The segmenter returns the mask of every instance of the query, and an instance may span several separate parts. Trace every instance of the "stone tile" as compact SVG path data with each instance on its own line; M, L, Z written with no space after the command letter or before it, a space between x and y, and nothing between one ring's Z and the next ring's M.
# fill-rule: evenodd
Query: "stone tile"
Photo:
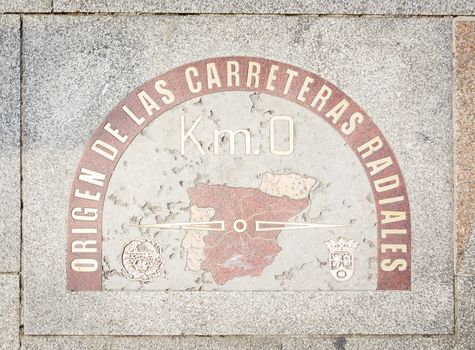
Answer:
M475 344L475 277L472 276L468 277L457 277L457 306L456 310L457 324L457 331L463 339L463 342L467 344Z
M19 324L20 326L19 317L19 277L16 275L0 275L0 350L13 350L19 348Z
M21 339L21 350L58 350L69 349L82 350L111 349L111 339L107 337L98 337L62 336L23 336Z
M29 12L50 12L52 8L52 0L0 0L0 12L20 12L24 13Z
M472 229L467 233L468 237L468 241L464 243L465 245L463 248L462 245L459 249L458 261L459 263L457 275L461 275L462 276L471 275L471 276L475 275L475 226L472 226ZM462 225L458 221L457 226Z
M18 16L10 15L0 16L0 41L2 45L0 52L0 76L2 83L0 87L0 165L0 210L1 214L0 223L0 240L2 244L0 248L0 272L19 272L20 260L20 57L20 20Z
M459 291L458 297L460 301L457 311L459 323L458 334L450 336L431 336L427 337L417 336L404 336L380 337L356 336L324 337L320 336L308 337L279 337L271 338L249 337L144 337L91 337L45 336L26 336L22 338L22 349L29 350L49 350L71 348L80 350L85 349L152 349L159 347L164 350L171 349L194 349L198 348L215 349L280 349L280 344L284 345L282 349L309 349L316 350L321 349L370 350L374 349L397 350L402 348L411 349L443 350L448 349L470 349L474 342L475 328L475 278L462 277L458 279L457 287Z
M473 349L475 342L475 277L458 277L456 281L457 301L456 313L457 325L456 334L448 336L413 336L373 337L361 336L357 337L351 336L345 336L328 338L315 336L316 337L282 337L283 349L299 349L303 350L308 349L316 350L333 348L337 349L354 350L362 350L383 349L387 350L410 349L444 350L449 349L466 350Z
M449 349L466 350L471 349L474 343L475 329L475 277L462 277L457 279L457 286L459 302L456 310L459 325L456 335L440 336L344 336L326 337L322 336L304 337L232 337L192 337L110 337L26 336L22 337L22 349L29 350L50 350L72 348L79 350L94 349L154 349L159 348L164 350L171 349L194 349L198 348L215 349L301 349L323 350L330 349L361 350L377 350L381 349L390 350L408 349L421 350L445 350Z
M109 12L142 12L165 13L238 13L255 14L259 13L278 14L393 14L416 15L469 15L475 13L475 4L469 0L431 0L405 1L401 0L391 1L384 1L372 0L368 1L358 0L351 1L311 0L280 0L274 1L256 0L235 0L207 1L180 0L164 1L145 0L140 2L127 0L87 0L83 1L65 0L55 0L53 10L71 12L79 11L90 12L102 11Z
M455 140L454 146L455 150L455 174L456 208L455 212L457 239L457 274L475 274L475 155L475 93L474 89L475 83L475 20L460 19L454 22L454 108L455 128L454 132Z
M454 328L453 299L452 158L451 117L451 20L446 18L359 18L272 16L121 16L110 18L99 16L26 16L24 23L25 80L24 163L25 334L127 335L232 334L451 334ZM313 71L334 83L359 102L386 135L399 161L408 186L413 217L413 290L408 292L349 292L345 293L291 292L280 293L238 292L98 292L76 293L65 291L65 220L71 181L85 143L105 115L129 92L147 80L176 66L208 57L243 54L276 59Z
M22 349L27 350L60 350L65 349L88 350L97 349L126 350L141 349L146 350L150 349L171 350L182 349L180 350L195 349L224 350L275 350L280 349L280 339L262 338L238 337L228 336L230 337L195 337L191 336L187 337L180 336L176 337L90 337L84 336L80 337L56 336L26 336L22 338Z
M456 340L453 336L437 337L408 336L376 337L361 336L361 337L344 336L329 338L316 337L283 338L283 350L299 349L300 350L324 350L328 349L347 350L381 350L379 349L390 350L409 349L418 350L444 350L453 349L458 344Z

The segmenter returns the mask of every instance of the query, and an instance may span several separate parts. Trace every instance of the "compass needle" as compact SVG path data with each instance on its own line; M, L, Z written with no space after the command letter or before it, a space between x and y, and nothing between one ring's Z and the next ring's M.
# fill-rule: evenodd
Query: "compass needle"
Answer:
M129 226L139 227L144 228L172 229L198 230L207 231L224 231L224 221L198 221L194 222L170 223L143 224L130 224Z
M256 231L264 231L285 230L308 229L331 228L344 227L349 225L337 224L310 223L293 223L277 221L256 221Z

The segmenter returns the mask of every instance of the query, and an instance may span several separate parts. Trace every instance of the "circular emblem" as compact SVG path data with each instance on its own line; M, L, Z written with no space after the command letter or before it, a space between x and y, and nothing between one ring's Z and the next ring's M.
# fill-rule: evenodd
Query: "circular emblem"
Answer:
M157 242L146 239L134 239L125 244L122 250L120 258L124 273L128 277L133 280L143 281L146 282L151 280L152 278L160 275L160 269L162 265L161 252L161 247Z

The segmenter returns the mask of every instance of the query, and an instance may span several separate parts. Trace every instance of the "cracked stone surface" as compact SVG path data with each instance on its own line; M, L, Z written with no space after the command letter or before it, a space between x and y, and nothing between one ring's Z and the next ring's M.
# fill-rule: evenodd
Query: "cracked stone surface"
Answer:
M138 136L127 150L115 170L108 189L108 199L105 203L103 231L104 287L111 290L132 289L145 290L376 290L377 248L376 214L370 184L357 158L342 138L322 120L303 108L277 97L244 92L231 92L215 94L188 101L160 116ZM244 276L232 276L222 284L215 279L220 276L213 266L205 267L211 259L208 254L202 263L204 267L190 272L185 262L190 259L191 251L182 248L191 237L182 230L169 230L145 229L128 226L134 223L146 224L190 221L190 210L192 193L210 191L212 185L224 185L223 189L245 192L258 188L263 197L258 208L251 209L250 225L266 199L272 203L273 198L284 198L267 195L272 177L271 172L284 179L292 175L297 179L305 177L313 183L300 197L310 201L292 213L290 222L322 222L346 224L345 229L315 230L290 230L276 234L276 239L269 238L267 245L279 250L269 256L273 260L255 266L256 273L243 272ZM203 149L214 149L213 130L248 129L252 131L252 148L260 151L259 155L244 156L238 151L235 156L212 157L203 156L189 144L184 156L179 155L180 137L173 137L180 129L180 115L185 115L189 125L200 115L204 115L194 135L203 142ZM129 241L138 238L148 238L160 242L164 268L161 275L146 283L132 280L122 273L120 254L122 247ZM328 259L328 250L323 242L336 239L340 236L356 241L354 276L344 284L331 277L329 266L325 263ZM293 129L297 130L294 153L288 161L278 159L268 151L269 119L275 115L290 115L295 120ZM235 139L235 150L244 150L245 137ZM288 141L281 138L276 144L277 149L286 149ZM229 140L219 143L219 152L227 152ZM251 205L244 200L230 211ZM334 162L335 152L325 150L338 150L339 162ZM316 152L320 160L318 164L312 160ZM249 246L257 255L259 246ZM212 237L212 233L205 232L204 239ZM206 195L201 202L207 203Z

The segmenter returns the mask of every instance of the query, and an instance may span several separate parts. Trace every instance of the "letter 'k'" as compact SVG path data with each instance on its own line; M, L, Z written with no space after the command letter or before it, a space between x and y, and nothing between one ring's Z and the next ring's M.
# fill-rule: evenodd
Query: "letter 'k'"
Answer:
M184 155L185 153L185 143L188 138L190 138L193 142L200 152L200 153L204 155L205 151L204 150L199 142L193 134L194 129L199 123L202 119L204 115L199 115L197 119L193 124L189 130L185 133L185 118L183 114L181 117L181 154Z

